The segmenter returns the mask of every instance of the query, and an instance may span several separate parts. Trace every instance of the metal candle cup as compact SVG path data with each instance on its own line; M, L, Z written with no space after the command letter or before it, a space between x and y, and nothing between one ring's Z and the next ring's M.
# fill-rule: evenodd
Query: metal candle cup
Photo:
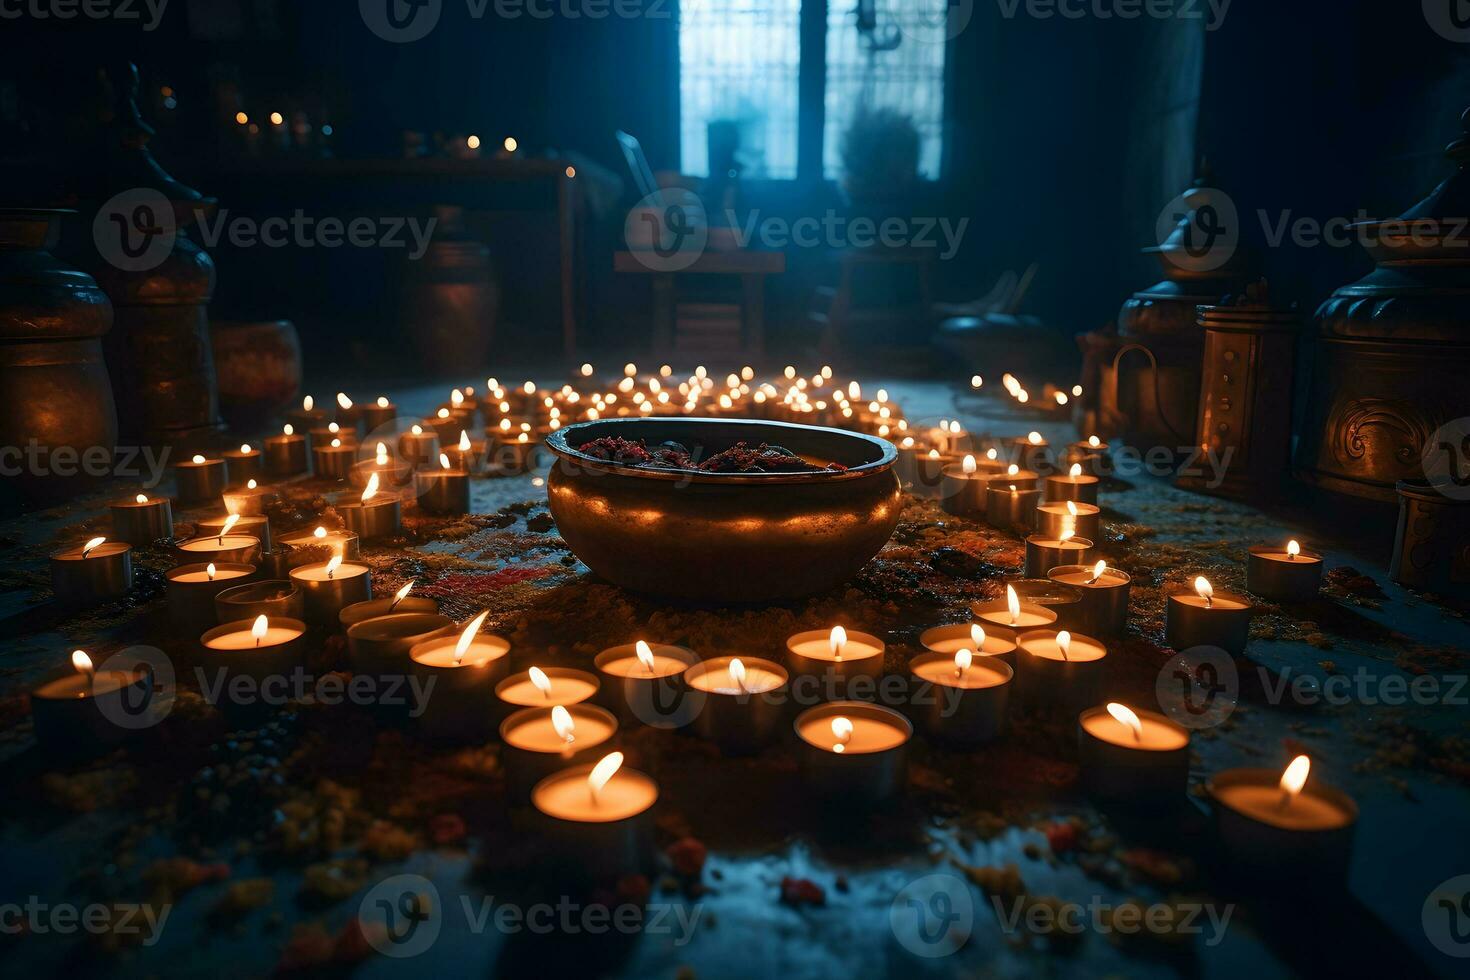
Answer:
M637 644L624 644L603 650L594 660L594 667L601 676L600 700L615 712L620 722L627 724L642 723L658 728L676 728L685 723L680 710L688 698L683 678L686 671L698 661L698 657L686 648L665 644L649 644L651 663L646 663L639 658Z
M438 614L400 613L358 622L347 629L348 663L354 673L382 678L407 676L412 668L409 651L421 642L452 631L455 625L453 620Z
M1084 472L1097 477L1102 477L1110 474L1112 469L1109 444L1101 441L1095 446L1088 441L1079 441L1068 446L1065 461L1068 466L1074 463L1081 463Z
M1206 782L1206 791L1213 803L1215 826L1224 863L1244 882L1254 881L1285 885L1295 890L1335 891L1345 884L1358 810L1356 803L1342 791L1317 783L1308 783L1286 809L1279 806L1281 772L1258 768L1241 768L1220 772Z
M338 615L338 621L344 630L360 622L385 616L403 613L438 614L439 606L437 600L427 597L409 595L400 600L393 597L380 598L351 604L342 608Z
M113 531L112 538L137 546L149 545L156 541L171 538L173 534L172 503L167 497L147 498L141 502L134 498L109 504Z
M468 514L470 507L470 485L468 472L460 468L444 469L435 464L434 468L420 470L415 475L417 499L419 508L432 514L451 515Z
M1078 618L1072 625L1086 633L1103 636L1118 636L1126 629L1131 579L1125 572L1111 568L1105 569L1101 577L1095 577L1093 566L1071 565L1052 568L1047 576L1053 582L1080 590L1081 599Z
M476 633L461 657L457 655L462 636L451 631L440 636L421 641L409 649L413 672L423 679L426 696L416 720L425 733L434 738L486 740L495 732L493 687L509 673L509 641L490 634Z
M314 473L317 477L341 481L348 479L355 456L355 448L345 444L337 446L328 445L313 445L312 452Z
M248 581L258 571L254 565L222 562L179 565L165 573L167 604L171 621L175 627L186 635L194 635L220 621L217 616L215 600L219 593ZM212 563L214 570L213 578L208 574Z
M468 449L461 448L458 441L448 446L441 451L447 456L453 469L461 470L469 474L481 473L485 459L486 442L482 440L471 440ZM437 462L437 456L429 462Z
M274 489L257 485L256 487L240 486L226 488L220 496L228 515L259 517L264 515L268 507L277 502L280 498Z
M254 537L259 541L262 550L271 550L272 538L268 516L260 515L239 515L237 520L230 525L230 534ZM224 528L231 515L201 520L196 523L196 538L218 537L224 534Z
M180 543L175 547L182 562L207 562L257 565L261 552L260 539L250 535L232 533L220 536L209 535L196 537Z
M266 470L272 478L286 478L307 472L307 441L304 435L297 433L267 437L264 443Z
M1071 525L1075 535L1097 542L1100 537L1100 509L1096 505L1074 502L1078 514L1073 515L1066 506L1065 501L1040 503L1036 510L1036 532L1046 537L1056 538Z
M875 691L877 679L882 677L886 646L880 638L863 632L845 631L846 641L838 652L832 648L832 629L820 629L796 633L788 638L786 663L792 677L816 677L825 683L824 697L846 698L849 685L858 678L866 678L875 682L872 686Z
M308 433L309 439L309 445L314 452L317 448L329 448L334 440L340 443L340 447L355 452L358 444L356 430L340 428L334 430L326 425L310 429Z
M1084 473L1075 477L1069 474L1047 476L1045 482L1045 497L1048 502L1063 502L1067 500L1095 505L1098 501L1099 478Z
M529 670L506 677L495 687L495 696L499 701L516 708L566 706L583 703L596 697L600 686L599 678L595 675L578 669L562 667L537 667L550 683L549 689L544 691L535 685Z
M265 476L263 451L253 448L246 452L243 448L228 450L221 453L226 466L226 484L243 486L251 479L263 481Z
M988 624L962 624L930 628L921 634L920 643L929 651L952 658L961 649L968 649L976 659L993 659L1005 663L1014 670L1017 648L1012 636L999 634ZM984 632L983 640L978 649L974 641L972 629L973 625L979 625Z
M1025 576L1031 579L1046 579L1051 569L1065 565L1085 564L1094 560L1093 542L1089 539L1074 537L1066 540L1049 538L1037 534L1026 537Z
M594 763L616 745L619 721L608 710L595 705L584 703L564 707L573 723L569 738L559 735L554 728L552 707L530 707L516 710L500 723L501 757L507 793L515 803L529 802L532 788L545 777L569 767Z
M694 718L693 727L696 734L715 743L725 752L731 754L753 754L782 735L787 716L787 671L778 664L764 659L725 656L704 660L685 672L685 681L694 693L697 702L703 694L703 705ZM746 671L745 687L737 684L730 670L734 659L740 659Z
M439 442L437 432L431 428L421 428L420 433L406 432L399 436L398 446L400 456L414 465L426 465L436 461L439 454Z
M1009 459L1023 470L1029 470L1037 474L1045 474L1053 471L1053 464L1049 443L1044 440L1038 443L1032 443L1027 436L1012 440L1009 451Z
M349 473L349 482L358 489L365 488L374 474L378 475L380 486L386 491L390 491L394 488L408 485L413 479L413 464L406 460L401 460L390 456L386 457L373 457L354 462Z
M305 601L301 590L288 580L271 579L233 586L218 593L214 599L215 619L221 623L242 620L252 620L262 614L274 619L305 620Z
M381 494L369 500L338 504L338 511L348 529L356 534L363 540L372 540L392 537L401 533L401 503L396 495L385 497Z
M131 559L131 546L124 542L104 541L87 551L83 545L52 554L50 561L52 587L56 600L64 605L82 607L120 598L132 588L133 574Z
M1035 526L1036 512L1041 494L1039 490L1014 487L1008 484L1002 488L992 482L987 489L986 522L997 529L1018 532L1030 531Z
M867 702L833 701L803 711L793 723L797 737L797 760L804 788L822 799L846 806L881 803L902 795L906 789L908 746L913 734L913 724L897 711ZM837 734L832 723L842 717L850 724L845 740Z
M1018 686L1025 703L1032 706L1054 708L1066 712L1077 712L1098 702L1106 668L1106 648L1099 640L1079 634L1071 634L1070 642L1064 653L1058 630L1034 630L1018 637Z
M183 461L174 466L176 495L180 504L187 507L217 501L226 484L226 472L223 460L215 459L206 459L201 462Z
M1186 792L1190 760L1189 731L1160 713L1138 710L1132 712L1140 723L1139 733L1113 717L1105 706L1096 706L1082 711L1078 719L1079 759L1082 780L1091 795L1100 800L1152 808L1169 800L1183 800Z
M652 810L658 798L657 784L645 774L621 767L594 798L587 783L593 767L581 764L550 775L534 786L530 798L538 818L538 830L563 871L579 879L609 881L626 875L649 872L654 862L654 824Z
M914 463L914 473L910 489L915 495L926 499L939 496L942 491L944 476L943 472L946 467L960 461L947 456L937 450L917 454Z
M914 689L910 701L917 726L930 737L957 745L978 745L997 737L1005 729L1014 669L1001 655L978 655L962 670L956 665L954 653L931 652L917 656L910 663Z
M988 512L987 488L989 479L994 473L984 473L978 469L967 472L963 463L953 464L943 466L941 492L942 508L952 515L984 518Z
M1012 616L1006 601L1003 597L998 601L972 604L972 612L986 631L999 630L1003 636L1014 639L1024 632L1051 626L1057 622L1058 617L1055 611L1045 606L1027 602L1022 598L1018 616Z
M327 575L329 561L292 568L289 579L302 591L308 620L313 626L323 629L334 629L339 612L345 606L371 598L371 578L369 569L363 565L344 563Z
M285 420L289 423L299 432L305 432L317 428L324 428L328 422L327 414L324 410L316 408L307 409L303 407L286 411Z
M1169 595L1166 605L1166 641L1170 647L1181 652L1200 646L1218 647L1233 655L1242 655L1248 643L1252 606L1243 597L1225 593L1216 593L1209 602L1192 592Z
M1314 598L1319 594L1324 563L1320 554L1303 550L1293 556L1286 549L1269 546L1258 546L1248 549L1246 587L1248 592L1281 602L1302 602Z
M282 543L285 549L293 553L292 567L315 562L324 562L335 555L352 562L360 557L359 537L348 530L329 530L319 537L313 528L311 532L297 533L284 537ZM297 556L303 560L297 561Z
M397 419L398 413L397 406L390 402L386 405L375 402L361 405L361 418L366 433L371 436L375 432L390 425Z
M141 719L153 695L153 673L135 666L125 670L108 670L105 662L94 674L72 673L42 684L30 694L30 706L37 739L47 750L69 754L91 754L116 746L136 730L118 721L131 718Z
M241 620L223 624L209 630L199 637L203 670L214 679L204 686L206 699L226 713L255 716L265 712L271 707L262 697L274 678L286 678L306 663L306 623L290 618L268 619L264 637L255 634L255 620ZM248 678L247 700L239 700L236 695L236 678Z

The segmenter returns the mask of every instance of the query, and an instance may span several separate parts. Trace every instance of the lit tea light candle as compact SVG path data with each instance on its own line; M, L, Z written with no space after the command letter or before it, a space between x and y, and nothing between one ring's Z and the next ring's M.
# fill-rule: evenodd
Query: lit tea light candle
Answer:
M260 539L254 536L234 532L235 527L242 518L238 515L228 515L218 527L178 544L177 549L184 561L227 563L257 565L261 550Z
M998 634L993 630L988 631L979 623L963 623L954 625L935 627L924 631L920 637L920 644L931 652L945 656L952 656L961 650L966 650L975 658L997 658L1014 668L1016 645L1012 639Z
M337 423L344 429L354 432L362 416L361 410L345 392L338 392L336 396L337 409L335 418Z
M1092 563L1095 559L1093 541L1078 537L1069 529L1065 528L1057 538L1051 538L1036 534L1026 537L1025 574L1027 578L1044 579L1050 570L1057 567Z
M171 539L173 535L173 522L171 501L165 497L150 498L147 494L139 493L125 500L109 504L113 531L112 538L137 546L148 545L160 540Z
M282 434L265 438L264 447L265 463L267 472L272 478L280 479L298 475L306 472L308 467L307 450L307 441L305 435L297 431L296 425L288 423L283 426Z
M698 699L702 693L705 701L692 722L696 734L714 742L725 752L735 754L756 752L783 734L788 674L779 664L764 659L721 656L702 661L685 672L685 682Z
M936 497L942 493L944 484L944 469L954 461L941 453L939 449L931 447L921 453L916 453L914 460L914 470L911 489L916 495L926 499Z
M944 466L942 471L943 479L941 492L943 509L949 513L960 516L982 516L987 513L989 480L994 473L981 470L975 456L966 454L959 464L951 464Z
M506 440L499 440L495 452L496 467L503 474L514 475L527 472L532 467L535 452L541 444L529 431L521 431Z
M300 409L293 409L287 413L287 421L293 425L297 431L303 432L326 424L328 420L325 411L316 407L314 397L308 394L303 397Z
M1081 593L1078 627L1096 635L1109 636L1120 635L1126 627L1131 581L1131 577L1120 570L1109 567L1103 559L1091 565L1065 565L1053 568L1048 573L1049 580L1060 584L1079 589Z
M271 547L272 536L268 517L264 515L253 515L227 514L200 520L195 524L196 538L218 537L227 534L251 536L259 540L262 551L268 551Z
M477 615L458 634L442 635L421 641L410 648L409 657L429 692L417 721L429 735L440 737L484 739L494 730L493 717L486 707L493 703L491 697L494 686L508 674L510 643L503 638L479 632L488 614L488 610Z
M180 504L186 507L218 500L226 483L226 473L224 461L220 459L207 459L203 454L195 454L189 460L177 463L174 467L176 496Z
M677 727L676 717L666 715L665 705L675 705L681 700L684 690L683 675L699 658L691 651L682 647L665 644L650 644L642 639L633 643L611 647L602 651L594 660L595 669L602 675L601 690L605 702L624 723L640 722L657 727Z
M120 541L110 541L104 537L96 537L79 546L58 552L50 556L50 569L53 592L57 600L67 606L85 606L119 598L131 590L133 579L130 544Z
M485 457L486 441L471 439L467 430L461 429L458 439L445 453L454 468L472 474L480 472Z
M1106 647L1097 639L1068 631L1036 630L1021 635L1018 639L1017 672L1020 692L1028 704L1036 706L1052 706L1074 711L1097 702L1106 668Z
M528 802L531 790L539 781L560 770L597 761L612 747L618 731L618 720L604 708L585 703L570 706L534 707L520 709L507 717L498 727L502 745L501 760L505 775L507 793L517 802Z
M1302 550L1297 540L1290 540L1283 549L1261 546L1251 547L1248 552L1246 586L1248 592L1281 602L1298 602L1310 600L1319 594L1324 563L1320 554Z
M990 526L1001 530L1018 531L1030 530L1036 526L1036 509L1041 500L1041 491L1036 488L1036 479L1033 473L1029 483L1017 482L1015 478L1023 475L1013 462L1002 476L992 477L986 485L985 498L985 520Z
M328 446L335 440L339 441L342 446L355 451L358 444L356 430L342 427L339 423L332 421L321 427L313 428L308 432L309 444L312 449Z
M1283 773L1259 768L1232 769L1217 774L1206 783L1206 790L1214 805L1215 822L1225 862L1241 879L1287 883L1295 890L1331 890L1341 886L1346 876L1359 807L1343 792L1310 779L1311 760L1305 755L1296 757Z
M1012 443L1012 459L1025 470L1031 470L1040 473L1049 471L1051 467L1050 444L1038 431L1032 431L1025 436L1014 439Z
M282 540L283 546L295 552L300 551L301 561L292 561L293 566L325 561L335 555L346 560L357 560L360 554L358 537L354 532L343 530L329 530L323 526L318 526L310 531L285 536Z
M378 396L377 401L361 406L361 416L365 430L370 434L390 426L396 419L398 415L398 408L385 396Z
M1078 719L1079 759L1083 783L1094 797L1106 801L1150 807L1172 800L1182 800L1186 791L1189 766L1189 734L1187 729L1161 714L1137 710L1116 702L1083 710Z
M1100 482L1098 478L1084 473L1081 463L1073 463L1066 475L1053 475L1046 478L1046 498L1050 503L1069 500L1096 505L1098 498L1098 487Z
M1051 538L1059 537L1063 530L1070 527L1076 536L1097 542L1100 538L1100 508L1093 504L1066 500L1042 503L1036 509L1036 533Z
M1070 444L1067 450L1067 463L1080 463L1086 473L1098 477L1106 476L1111 469L1109 444L1095 434L1086 439Z
M1014 670L1001 654L976 655L969 647L961 647L951 652L932 652L916 656L909 666L916 682L910 700L918 726L930 737L955 744L972 745L991 740L1004 731ZM989 639L981 632L982 643Z
M1050 626L1057 621L1057 614L1043 605L1032 603L1023 603L1014 585L1007 583L1004 598L998 602L986 603L976 603L971 610L987 631L998 628L1011 637L1023 632Z
M416 645L427 640L449 634L455 630L454 621L440 614L396 613L357 622L346 629L348 662L353 673L377 677L385 682L393 678L405 678L413 668L409 653ZM403 712L412 706L402 704Z
M593 880L607 880L649 870L653 861L653 830L652 809L659 798L657 784L645 774L622 767L623 753L613 751L593 766L575 766L546 777L533 788L530 801L541 819L542 831L551 850L569 871Z
M247 443L242 445L236 450L226 450L221 454L226 465L226 483L241 486L252 480L260 481L265 478L263 452Z
M288 580L263 580L230 587L217 593L214 600L215 622L223 623L255 618L263 614L272 619L305 620L305 605L302 591Z
M278 501L279 497L275 491L261 486L257 480L252 478L248 480L244 486L226 489L222 494L222 500L227 514L258 517L263 516L267 508Z
M410 429L399 437L399 454L414 466L424 465L437 459L440 451L437 431L415 423Z
M320 478L340 481L349 478L355 457L355 447L347 444L339 437L335 437L324 445L313 445L312 450L314 474Z
M569 706L587 701L597 695L599 688L598 677L590 673L572 668L531 666L528 670L507 677L496 686L495 695L501 702L517 707L549 707L557 705Z
M365 541L392 537L401 533L401 504L397 495L380 493L380 476L375 472L369 478L359 500L338 505L338 510L347 528Z
M379 440L372 445L372 452L369 457L353 463L349 475L350 480L354 486L362 488L366 486L374 475L378 476L380 487L393 487L406 485L412 478L412 464L405 460L398 459L390 454L387 442Z
M166 572L166 599L171 621L184 635L194 635L217 622L215 603L216 596L226 589L241 584L256 574L255 565L246 564L209 562L180 565Z
M470 508L470 493L469 472L453 463L448 455L441 453L438 460L438 469L421 470L416 473L416 490L419 507L429 513L460 515L468 513Z
M434 598L409 595L415 583L411 581L399 588L393 596L359 602L343 607L338 614L338 621L344 630L359 622L366 620L399 613L414 613L435 614L439 612L438 602Z
M787 664L792 675L817 678L833 685L829 696L842 697L856 678L876 679L882 676L885 645L878 637L862 632L850 632L838 624L829 630L802 631L789 637L787 641Z
M290 570L289 578L303 593L308 621L318 628L331 628L336 625L340 609L351 604L371 599L371 575L367 566L345 562L341 556L334 556L324 562L305 565Z
M42 684L30 693L30 707L38 741L49 750L66 753L90 753L111 748L138 729L122 724L121 719L141 718L154 693L152 672L133 665L124 670L95 667L86 651L76 650L70 655L71 672Z
M844 807L883 802L903 794L907 784L907 750L914 726L901 714L888 708L860 701L833 701L807 709L797 717L794 726L798 739L798 763L804 788L824 800L840 802Z
M1206 578L1201 576L1194 579L1194 592L1170 595L1167 600L1166 615L1166 641L1174 650L1185 651L1198 646L1213 646L1235 655L1243 653L1248 642L1252 608L1248 600L1238 595L1216 592Z
M255 619L226 623L209 630L199 637L205 673L217 677L217 672L223 672L224 677L203 687L206 698L223 711L254 716L268 711L272 707L260 698L268 683L276 679L288 677L306 662L306 624L300 620L271 618L260 614ZM251 698L247 701L236 700L232 682L236 678L250 678Z

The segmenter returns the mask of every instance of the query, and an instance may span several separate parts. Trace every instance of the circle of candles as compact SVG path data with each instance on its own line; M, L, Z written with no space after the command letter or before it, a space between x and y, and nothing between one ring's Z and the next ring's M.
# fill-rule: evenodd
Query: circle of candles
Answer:
M907 748L913 732L912 723L897 711L871 703L855 701L832 701L804 710L795 720L794 727L798 740L798 764L804 787L825 800L839 801L843 805L884 802L902 794L907 784Z
M452 464L448 455L441 453L436 468L419 470L415 475L418 504L421 509L433 514L460 515L468 513L470 508L470 489L469 474L465 469Z
M228 488L222 492L222 500L228 515L262 517L267 507L276 502L279 498L274 490L260 486L257 480L251 478L244 486Z
M202 685L206 698L223 711L254 715L269 709L262 697L270 680L288 677L306 662L306 624L299 620L258 615L252 620L240 620L222 624L207 631L199 637L203 669L214 678ZM250 684L237 688L238 678L248 678Z
M685 672L685 682L692 691L703 693L703 702L692 723L696 734L715 743L726 753L742 754L757 752L783 733L787 699L783 690L787 685L790 676L781 665L764 659L723 656L701 661Z
M172 538L173 532L172 502L166 497L149 497L145 494L140 493L129 499L109 504L114 538L136 546L147 545L159 540Z
M334 438L324 445L312 445L313 467L316 477L341 481L348 478L355 456L355 448L346 444L339 438Z
M336 622L340 610L345 606L371 598L371 574L366 566L344 562L340 556L334 556L327 561L293 568L289 573L290 580L302 591L308 621L320 628L331 628Z
M89 752L113 746L125 739L132 729L116 723L115 718L139 715L152 697L154 677L150 671L135 667L125 670L95 669L90 656L78 649L71 656L72 672L42 684L30 693L30 705L38 741L50 750L66 752Z
M980 470L975 456L967 454L959 464L948 464L942 468L941 505L946 512L960 516L982 516L988 513L987 492L990 478L994 473Z
M399 454L415 466L422 465L436 459L439 454L439 442L437 432L431 428L426 430L422 425L414 424L409 431L399 435Z
M501 758L507 792L515 802L527 802L536 783L559 770L596 761L613 745L618 731L618 721L608 710L595 705L585 703L566 706L530 707L515 711L500 722L499 733L502 744Z
M1025 576L1032 579L1044 579L1052 568L1067 565L1090 564L1094 559L1092 540L1077 537L1064 530L1058 538L1051 538L1036 534L1028 536L1025 541Z
M49 558L53 592L57 600L66 605L80 606L91 605L121 597L131 589L133 581L130 544L119 541L110 541L103 537L96 537L82 545L55 553Z
M995 658L1014 668L1016 645L1013 639L986 628L978 623L965 623L931 628L921 634L920 643L929 651L951 657L961 649L969 650L974 658Z
M911 661L910 669L920 686L911 700L918 725L931 737L956 744L971 745L991 740L1004 731L1014 669L999 655L975 655L970 648L961 647L952 652L933 652L919 655Z
M246 535L258 539L263 550L270 550L272 539L269 518L263 515L245 515L227 514L223 516L200 520L196 524L196 536L202 538L213 536L218 537L227 533Z
M997 627L1009 636L1015 637L1021 632L1050 626L1058 621L1057 613L1044 605L1022 601L1015 585L1007 583L1004 597L999 601L987 603L977 603L972 606L972 612L988 631Z
M986 498L986 522L999 530L1028 531L1035 526L1036 512L1041 494L1036 488L1025 488L1013 483L998 484L993 481L987 485Z
M1169 800L1182 800L1186 791L1189 767L1189 731L1160 713L1137 710L1116 702L1083 710L1078 719L1079 761L1083 783L1095 798L1114 802L1150 806Z
M370 434L393 423L397 417L397 406L384 396L379 396L374 402L361 405L361 417L365 429Z
M264 453L247 443L236 449L227 450L221 453L226 466L226 483L243 486L252 479L257 481L264 480Z
M189 460L174 464L174 472L176 495L181 505L191 506L218 500L226 482L226 473L224 461L220 459L211 460L202 455L196 454Z
M345 530L328 530L321 525L308 532L294 534L283 538L282 543L287 549L300 552L301 563L323 562L334 556L342 557L346 560L355 560L360 557L359 538L355 533Z
M1032 470L1038 473L1049 471L1051 467L1050 444L1039 432L1034 431L1012 441L1011 459L1025 470Z
M347 528L364 540L380 539L395 536L401 532L401 505L397 494L384 494L379 491L379 476L375 473L369 477L367 485L359 500L339 504L337 508Z
M1205 790L1213 802L1215 823L1224 862L1245 881L1290 882L1294 889L1328 889L1341 885L1346 876L1358 811L1356 803L1343 792L1310 779L1310 759L1300 755L1282 772L1257 768L1229 769L1208 779Z
M856 678L876 679L882 676L886 646L882 640L870 634L847 630L841 626L835 626L828 630L813 630L796 633L787 639L787 665L792 676L817 678L830 683L832 696L844 697L849 684Z
M391 597L367 600L343 607L338 614L338 621L344 630L359 622L397 613L417 613L434 614L439 612L439 604L434 598L410 595L414 582L410 581L403 586Z
M567 706L587 701L598 694L599 681L596 675L574 668L533 666L527 670L506 677L496 685L495 694L500 701L515 707L549 707L557 705Z
M1081 600L1076 625L1079 629L1096 635L1113 636L1121 634L1126 627L1131 581L1131 577L1120 570L1109 567L1100 560L1092 565L1064 565L1050 569L1047 576L1051 581L1080 590Z
M1036 533L1054 539L1070 526L1075 535L1096 542L1100 536L1100 508L1093 504L1067 500L1042 503L1036 507Z
M298 433L294 425L287 422L280 435L266 437L264 444L265 461L267 473L274 478L285 478L304 473L307 469L307 443L305 435Z
M1085 474L1080 463L1073 463L1067 474L1047 476L1045 483L1045 499L1050 502L1059 502L1069 500L1096 505L1098 497L1099 478Z
M214 600L221 591L240 584L258 571L254 565L223 562L210 562L180 565L166 572L166 601L172 623L187 634L191 635L208 626L218 622Z
M1214 646L1234 655L1242 655L1248 643L1252 606L1244 597L1227 593L1217 593L1203 576L1195 579L1194 592L1169 595L1166 606L1166 643L1175 650L1184 651L1197 646Z
M652 809L658 798L658 786L648 775L622 767L623 753L613 752L594 765L576 765L546 777L534 786L530 797L550 853L575 876L595 880L607 880L648 870L653 861L653 830Z
M1106 665L1106 647L1094 638L1061 630L1034 630L1020 635L1018 639L1017 671L1019 691L1028 704L1038 706L1055 706L1074 711L1096 703Z
M1322 556L1318 553L1302 550L1296 541L1292 540L1283 548L1260 546L1250 548L1247 560L1246 589L1251 593L1282 602L1305 601L1315 597L1320 589L1323 566Z
M309 430L318 426L324 426L327 421L326 413L315 406L315 401L312 395L305 395L300 408L287 411L286 419L299 431Z
M305 604L302 592L290 581L273 579L232 586L218 593L214 599L215 619L221 623L254 618L263 614L273 618L305 620Z
M682 700L684 673L699 660L693 652L683 647L665 644L651 644L639 639L633 643L614 646L601 651L594 660L594 667L602 675L601 692L603 700L625 724L637 721L661 727L674 727L659 724L664 714L660 709L661 705L676 704Z
M488 711L493 687L508 674L510 643L503 638L479 632L489 612L480 612L462 631L429 638L413 645L408 652L414 671L424 679L425 701L419 706L418 723L430 736L454 738L485 738L493 731L492 714Z
M455 625L452 619L439 614L417 613L397 613L357 622L346 630L349 665L354 673L380 677L405 676L410 668L409 651L420 642L450 631Z

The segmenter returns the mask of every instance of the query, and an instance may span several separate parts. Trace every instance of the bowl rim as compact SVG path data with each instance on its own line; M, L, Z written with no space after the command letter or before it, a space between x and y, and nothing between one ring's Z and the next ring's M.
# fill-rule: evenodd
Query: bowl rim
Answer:
M859 479L891 469L897 458L897 447L889 441L876 436L840 429L771 420L707 418L675 416L644 418L618 418L590 420L559 428L548 436L545 444L556 455L602 473L667 482L678 482L710 485L729 484L766 484L823 483ZM718 473L684 470L642 468L598 459L582 453L567 442L567 435L576 431L615 423L629 425L664 423L747 426L770 429L814 432L867 443L881 452L880 459L840 471L827 470L784 473Z

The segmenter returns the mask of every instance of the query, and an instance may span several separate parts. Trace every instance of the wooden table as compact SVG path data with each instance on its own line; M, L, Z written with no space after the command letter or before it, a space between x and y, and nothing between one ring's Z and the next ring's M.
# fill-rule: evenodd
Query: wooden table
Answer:
M653 276L654 311L653 316L653 349L660 354L673 350L677 277L695 275L734 276L740 278L742 293L742 337L745 354L756 357L764 352L765 336L764 310L765 276L784 274L787 260L783 252L755 250L731 251L705 251L690 265L677 271L665 271L649 267L634 251L617 251L614 256L614 270L619 273L648 274Z

